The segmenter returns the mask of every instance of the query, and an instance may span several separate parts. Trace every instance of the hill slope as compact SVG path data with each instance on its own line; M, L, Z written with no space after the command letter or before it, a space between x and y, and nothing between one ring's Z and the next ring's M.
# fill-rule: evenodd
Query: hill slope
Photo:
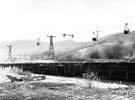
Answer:
M135 42L135 31L131 31L133 32L130 32L130 34L126 34L126 35L123 33L118 33L109 35L98 39L98 41L94 41L87 43L83 43L85 44L77 48L73 49L71 49L73 50L69 52L73 52L86 49L94 47L98 47L107 46L117 43L120 41L123 41L124 45L127 46L128 46Z
M17 55L32 54L40 54L44 52L49 50L49 43L47 42L43 42L42 40L41 45L37 46L36 43L36 41L30 40L15 40L17 41L8 42L4 42L0 43L0 55L2 55L7 56L8 54L8 49L7 45L11 45L13 46L12 51L13 55ZM80 44L79 43L72 40L63 40L65 41L55 42L54 43L54 48L56 52L64 52L68 50L73 50L71 49L76 48L80 46Z
M126 35L122 33L120 33L112 34L98 39L98 41L94 42L93 41L89 42L77 42L73 40L66 40L58 42L54 42L54 46L56 53L59 52L74 52L81 51L83 53L88 49L94 47L99 47L99 48L103 46L110 45L114 43L116 43L121 40L123 41L125 45L129 45L133 43L135 40L135 31L131 31L133 32L129 32L131 33ZM37 53L37 54L41 53L40 54L44 52L49 50L49 44L48 42L44 42L42 41L40 46L38 46L36 45L36 41L30 40L15 40L17 41L13 41L9 43L10 42L4 42L0 43L0 55L6 55L7 57L8 53L8 50L7 45L11 44L12 46L13 44L13 48L12 50L13 54L23 54L21 55L26 54L33 54Z

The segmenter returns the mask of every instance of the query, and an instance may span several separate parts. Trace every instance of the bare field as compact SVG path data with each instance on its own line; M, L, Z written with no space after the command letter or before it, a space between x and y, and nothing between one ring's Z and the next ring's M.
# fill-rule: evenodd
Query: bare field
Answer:
M123 85L98 82L92 82L84 81L81 79L72 78L68 78L52 76L46 76L46 80L41 81L25 82L19 82L9 83L11 82L5 83L1 83L0 86L0 100L135 100L135 86L133 85ZM108 88L105 88L106 87Z

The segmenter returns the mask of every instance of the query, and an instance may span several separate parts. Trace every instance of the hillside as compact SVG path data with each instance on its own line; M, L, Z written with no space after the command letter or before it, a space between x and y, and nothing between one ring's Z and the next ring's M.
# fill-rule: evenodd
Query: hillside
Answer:
M13 55L17 55L20 54L18 55L29 54L40 54L44 52L49 50L49 42L47 42L41 41L41 45L37 46L36 43L36 41L32 40L15 40L17 41L8 42L4 42L0 43L0 55L3 56L7 56L8 54L8 49L7 45L11 45L13 46L12 51ZM74 48L76 48L80 46L81 46L78 42L71 40L63 40L65 41L55 42L54 43L54 48L56 52L64 52L68 50L70 50Z
M39 51L37 45L36 46L36 41L30 40L15 40L17 41L8 42L4 42L0 43L0 55L4 55L5 56L6 54L6 57L8 53L8 49L7 45L12 45L13 47L12 46L12 51L13 55L19 54L23 54L21 55L26 54L31 54L35 52L36 52L37 49L39 52L40 48ZM43 44L47 44L49 43L43 42Z
M91 54L93 52L98 50L102 56L106 56L104 54L104 48L105 48L112 45L116 44L120 42L122 42L124 47L131 49L130 48L133 43L135 43L135 31L131 31L133 32L130 32L130 34L126 34L126 35L123 33L118 33L109 35L98 39L98 41L94 41L82 43L79 44L84 44L76 48L72 49L69 49L71 50L65 52L65 53L70 54L72 53L74 55L71 57L76 58L89 60L90 58L89 59L89 54Z
M135 39L135 31L131 31L133 32L129 32L131 33L126 35L122 33L120 33L112 34L98 39L98 41L94 42L93 41L89 42L77 42L71 39L70 40L66 40L58 42L54 42L54 46L56 53L61 52L75 52L80 51L82 53L86 52L86 50L93 48L91 47L96 47L100 49L104 46L110 45L116 43L121 40L124 42L124 45L128 45L127 46L133 43ZM8 42L4 42L0 43L0 55L6 55L6 57L8 53L8 49L7 45L13 45L13 47L12 51L14 55L19 54L23 55L24 54L40 54L44 52L49 50L49 42L47 42L41 41L41 45L39 46L36 45L36 41L32 40L15 40L17 41Z
M75 49L83 46L82 44L71 39L70 40L66 40L54 43L55 47L55 51L58 52L67 52ZM84 43L85 45L88 43Z
M134 41L135 43L135 31L131 31L133 32L130 32L130 34L126 34L126 35L122 32L123 33L119 33L108 35L104 37L98 39L98 41L92 41L88 43L85 43L84 45L74 49L71 49L73 50L69 52L82 51L89 48L95 47L99 48L98 47L108 46L119 42L119 41L123 41L124 45L127 46L131 45Z

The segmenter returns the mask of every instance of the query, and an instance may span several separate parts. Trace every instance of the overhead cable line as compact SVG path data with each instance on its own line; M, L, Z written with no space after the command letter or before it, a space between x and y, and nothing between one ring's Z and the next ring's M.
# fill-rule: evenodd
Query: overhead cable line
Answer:
M99 30L101 33L101 31L105 31L121 28L119 29L123 28L123 25L121 24L119 25L108 26L106 27L96 28L93 30ZM92 28L91 30L86 30L80 31L70 32L67 34L71 34L71 33L75 35L78 35L83 33L92 32ZM127 25L131 26L129 25L135 25L135 23L131 23Z
M89 30L76 31L72 32L64 32L60 34L60 33L53 34L53 35L57 35L57 37L63 36L63 37L67 36L71 36L73 38L76 34L77 36L80 35L86 35L91 33L92 32L94 31L92 30L98 30L98 32L102 32L111 31L116 29L120 29L122 32L124 25L122 24L118 24L120 25L115 25L104 27L100 27L92 29L91 27ZM129 25L127 26L135 25L135 22L131 22L127 24ZM50 32L48 31L49 36L50 34ZM38 40L37 39L37 41L38 41Z

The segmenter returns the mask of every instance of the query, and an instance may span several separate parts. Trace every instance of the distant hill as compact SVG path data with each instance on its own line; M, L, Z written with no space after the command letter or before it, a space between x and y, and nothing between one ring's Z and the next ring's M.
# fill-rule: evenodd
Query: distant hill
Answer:
M63 40L65 41L56 42L55 45L55 51L58 52L67 52L73 50L77 48L82 47L83 44L79 42L77 42L73 40ZM85 44L87 44L86 42Z
M8 55L8 49L7 45L12 45L13 46L12 51L12 52L14 55L21 54L21 55L26 54L31 54L36 53L36 51L40 52L40 50L43 51L40 49L39 49L37 45L36 46L36 41L30 40L15 40L17 41L8 42L4 42L0 43L0 55ZM48 45L48 43L44 42L42 43ZM39 47L42 48L42 47L43 46Z
M69 49L66 51L64 52L67 53L72 53L76 56L77 54L77 57L84 59L87 59L88 61L89 57L89 53L95 50L96 49L100 50L99 51L99 52L103 52L103 50L105 47L113 45L121 41L122 41L124 46L127 47L131 48L130 47L134 42L135 44L135 31L131 31L133 32L130 32L130 34L126 34L126 36L122 31L121 33L117 33L109 35L106 36L98 39L98 41L93 41L89 42L79 43L80 44L79 46L75 48Z
M98 41L94 42L93 41L89 42L77 42L71 39L69 40L60 41L58 42L54 42L54 46L56 53L59 52L74 52L74 53L79 51L79 52L83 53L87 50L93 47L96 47L100 49L101 48L104 46L108 46L113 44L116 43L121 40L122 41L123 41L126 46L131 45L134 41L135 43L135 31L131 31L133 32L129 32L131 33L126 35L122 33L120 33L112 34L98 39ZM19 54L23 55L24 54L42 54L44 52L49 50L49 42L47 42L41 41L41 45L39 46L36 45L36 41L32 40L15 40L17 41L8 42L4 42L0 43L0 55L6 55L7 57L8 53L8 49L7 45L13 45L13 47L12 51L14 55Z
M70 52L82 51L89 48L98 47L109 46L113 44L120 42L118 41L123 41L123 44L126 46L128 46L135 42L135 31L131 31L133 32L130 32L130 34L126 34L126 35L122 32L123 33L119 33L108 35L104 37L98 39L98 41L93 41L85 43L83 44L85 45L82 45L79 47L71 50Z
M8 54L8 49L7 45L11 45L13 46L12 51L12 52L14 55L18 55L21 54L19 55L30 54L42 54L44 52L49 50L49 43L47 42L41 41L41 45L37 46L36 43L36 41L30 40L15 40L17 41L8 42L4 42L0 43L0 55L4 55L7 56ZM64 52L68 50L70 50L74 48L76 48L81 45L77 42L72 40L63 40L65 41L55 42L54 43L54 48L56 52Z

